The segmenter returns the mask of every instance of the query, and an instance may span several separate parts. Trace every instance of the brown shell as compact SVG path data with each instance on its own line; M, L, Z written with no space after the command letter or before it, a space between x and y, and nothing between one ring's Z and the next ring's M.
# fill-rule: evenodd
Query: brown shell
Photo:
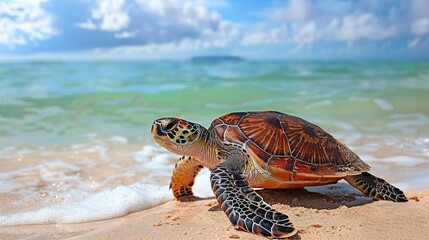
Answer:
M283 113L269 111L271 112L243 112L231 113L218 118L212 122L211 129L214 129L217 135L222 142L234 143L243 146L260 166L270 171L276 177L280 179L289 180L320 180L321 176L332 177L345 176L351 174L355 174L369 170L369 166L348 148L318 126L295 116L289 115Z

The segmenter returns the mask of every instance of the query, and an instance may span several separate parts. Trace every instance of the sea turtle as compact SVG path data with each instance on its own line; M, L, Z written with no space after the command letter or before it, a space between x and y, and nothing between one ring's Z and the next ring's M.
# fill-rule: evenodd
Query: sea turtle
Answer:
M193 195L192 188L196 176L203 167L208 167L211 171L210 178L212 189L221 208L235 227L242 230L268 237L282 238L294 235L297 231L290 221L288 216L272 208L251 187L275 189L297 188L335 183L342 178L366 195L376 200L387 200L404 203L407 199L402 191L383 180L368 173L370 167L346 146L316 125L298 117L274 111L261 111L259 112L236 112L227 114L214 120L208 129L199 124L172 117L161 118L154 121L151 132L156 142L173 153L183 155L176 164L170 186L176 199L182 199Z

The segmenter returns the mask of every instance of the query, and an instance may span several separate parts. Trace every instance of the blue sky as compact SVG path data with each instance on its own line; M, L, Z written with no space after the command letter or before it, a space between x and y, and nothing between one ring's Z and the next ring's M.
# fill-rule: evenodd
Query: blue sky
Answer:
M364 0L360 1L334 0L314 1L308 0L270 1L220 0L43 0L2 0L0 4L0 59L75 58L151 59L168 58L187 58L191 56L207 54L218 54L237 55L249 58L306 58L325 59L348 58L429 58L429 0Z

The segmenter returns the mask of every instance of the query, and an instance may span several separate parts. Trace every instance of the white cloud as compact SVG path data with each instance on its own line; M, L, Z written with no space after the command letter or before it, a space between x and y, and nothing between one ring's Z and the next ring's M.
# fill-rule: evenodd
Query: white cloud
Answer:
M162 43L158 44L154 43L141 46L121 46L110 49L109 52L113 54L127 54L132 55L156 53L176 53L194 51L198 50L203 48L202 43L203 42L196 40L185 39L176 42Z
M292 0L285 5L283 5L277 6L269 11L268 14L268 18L275 20L282 21L302 21L307 19L309 15L310 9L310 5L307 0Z
M417 35L425 35L429 33L429 18L421 18L413 21L411 25L411 30L412 34Z
M195 0L196 4L206 6L204 7L211 8L225 8L230 6L230 2L229 4L228 0Z
M351 41L362 40L376 40L389 38L395 36L396 34L395 26L387 26L382 24L379 18L378 18L371 13L365 13L361 14L352 14L348 15L338 22L338 21L333 20L328 28L333 31L333 36L340 40Z
M174 28L180 31L176 33L185 32L192 34L201 36L204 35L212 35L215 33L221 33L229 27L229 23L222 19L222 18L217 12L208 10L205 6L193 1L185 1L169 0L165 1L149 0L137 0L143 15L151 17L145 22L146 26L148 23L152 25L152 28L165 29L170 29Z
M31 42L34 43L48 39L58 34L58 30L55 29L53 25L53 18L51 14L43 9L42 4L47 1L45 0L22 1L18 0L16 1L0 2L0 44L5 45L12 49L18 45L26 45Z
M425 0L382 0L378 1L370 0L351 1L337 0L312 1L306 0L272 1L271 7L262 11L263 20L255 24L241 20L246 16L261 17L242 4L226 0L76 0L71 4L65 4L61 1L46 4L47 0L0 0L0 44L13 48L19 45L36 44L60 33L53 26L54 16L46 10L46 6L53 8L70 5L80 10L74 17L81 17L75 22L66 22L67 16L61 22L66 31L70 25L93 32L88 37L95 38L83 43L77 41L78 48L89 49L105 46L104 50L110 53L149 54L160 52L185 53L186 51L197 52L202 50L211 49L205 52L214 52L222 48L231 51L243 48L248 50L256 45L263 45L277 44L276 49L283 49L287 55L292 48L296 51L303 50L297 54L321 50L318 47L346 46L345 50L356 49L376 42L401 40L403 47L418 52L426 46L429 38L429 2ZM232 10L245 11L232 22L224 18L221 14L225 9L229 14ZM54 18L62 18L62 12ZM41 43L39 47L47 47ZM385 51L389 51L394 47L390 47ZM328 54L333 51L324 51ZM267 48L263 46L259 49Z
M395 36L396 30L394 26L387 26L381 23L381 21L371 13L352 13L340 18L334 18L329 21L331 22L321 22L311 19L300 18L298 22L290 21L291 30L289 34L290 40L297 45L296 51L306 45L310 45L320 40L341 41L345 41L349 44L361 40L373 40L386 39ZM278 42L278 38L273 38L271 32L279 29L277 26L270 29L265 29L256 33L252 32L244 36L241 43L244 45L270 43ZM284 43L289 41L283 33L282 43ZM284 22L281 28L287 29Z
M119 57L130 58L144 58L148 59L155 58L167 58L172 59L176 58L178 59L190 57L194 54L197 54L205 49L210 47L212 45L205 43L207 42L197 39L183 39L178 41L163 43L150 43L145 45L129 46L120 46L107 49L95 49L91 51L91 56L105 59L106 58L115 58Z
M86 20L85 22L75 23L74 26L85 29L92 30L97 30L98 28L91 19Z
M123 31L124 32L115 33L114 36L116 38L122 39L127 38L131 38L135 36L136 34L135 32Z
M198 0L178 1L180 0L132 0L128 1L120 0L98 0L91 12L90 18L85 21L79 23L75 23L75 26L89 30L108 31L116 38L132 38L139 39L142 45L148 45L159 44L164 47L166 43L178 44L184 41L194 41L196 46L203 48L214 47L221 47L225 46L236 36L238 31L235 25L225 20L215 11L209 9L203 4L207 4L218 7L227 7L226 2L222 1L216 1L208 3L208 1Z
M342 18L348 13L352 12L355 6L349 1L333 0L316 1L302 0L291 0L281 4L276 4L266 12L267 18L271 20L277 21L290 22L307 22L313 20L319 22L327 22L334 17L337 18Z
M311 44L320 38L320 32L314 21L310 21L304 24L305 25L294 26L295 29L297 29L294 36L293 37L294 41L299 45Z
M137 0L143 14L150 17L144 22L143 33L147 36L151 36L155 43L162 43L188 41L194 40L196 45L203 48L214 47L222 47L227 45L236 35L238 30L234 25L229 22L222 19L221 15L214 11L212 11L197 1L188 1L168 0L164 1L150 0Z
M90 30L118 31L125 29L129 25L129 20L128 12L125 8L125 0L97 0L95 6L91 11L91 18L86 20L85 22L75 23L75 26L78 27Z
M243 38L241 40L241 44L245 46L263 44L279 44L283 43L287 40L287 36L288 30L286 25L282 25L274 28L270 28L263 24L260 24L255 26L252 30L244 34Z
M221 18L219 14L215 12L211 12L204 6L191 1L183 1L169 0L165 1L149 0L136 0L140 8L141 13L147 16L150 16L151 24L155 24L155 27L167 27L171 26L184 28L191 30L204 32L205 31L213 31L217 29L221 21Z
M410 49L415 47L420 43L420 39L418 38L414 38L414 39L410 41L407 45L407 49L408 48Z
M319 41L346 42L349 46L353 46L353 42L364 41L377 41L404 37L429 35L429 2L424 0L399 1L392 3L388 1L380 1L364 0L356 2L336 0L317 1L311 2L307 0L292 0L290 1L275 4L265 12L266 16L265 20L257 25L262 26L266 26L262 29L254 29L247 33L243 34L241 45L260 44L275 42L271 36L269 31L279 29L279 27L289 29L287 36L282 42L287 43L292 42L296 44L296 50Z

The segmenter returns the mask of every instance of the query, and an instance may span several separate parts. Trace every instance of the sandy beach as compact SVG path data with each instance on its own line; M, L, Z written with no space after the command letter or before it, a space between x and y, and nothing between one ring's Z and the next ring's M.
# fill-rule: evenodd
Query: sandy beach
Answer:
M289 190L264 190L259 192L267 202L271 204L277 209L288 214L299 232L290 239L429 239L429 188L405 192L411 201L404 203L396 203L384 201L374 201L358 196L331 194L326 195L301 189ZM130 214L124 217L104 221L76 224L35 225L4 227L0 227L0 239L7 239L264 239L242 231L235 230L225 215L219 208L214 198L189 202L170 201L154 208ZM330 188L347 188L346 184L340 184Z

